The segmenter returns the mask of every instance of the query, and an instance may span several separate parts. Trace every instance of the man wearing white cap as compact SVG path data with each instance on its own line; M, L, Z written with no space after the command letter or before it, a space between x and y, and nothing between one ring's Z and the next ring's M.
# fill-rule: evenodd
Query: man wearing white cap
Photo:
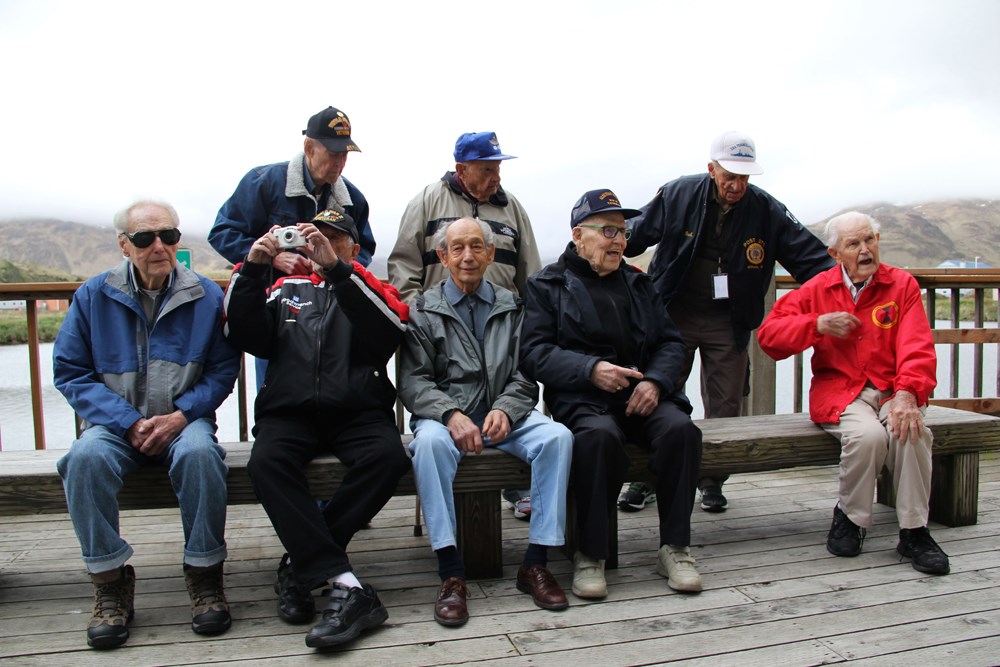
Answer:
M756 160L756 147L750 136L730 130L713 139L706 174L683 176L662 186L633 222L633 232L625 254L633 257L658 244L649 269L670 316L682 334L688 351L681 381L683 385L690 373L696 351L700 350L702 396L706 418L740 416L747 391L749 366L748 345L751 332L759 326L764 314L764 299L777 261L800 283L834 265L822 242L795 218L782 203L763 190L748 183L749 176L764 172ZM703 470L698 485L702 494L701 509L712 512L723 512L728 504L721 487L728 475L723 471ZM618 504L625 510L641 509L650 492L633 483Z

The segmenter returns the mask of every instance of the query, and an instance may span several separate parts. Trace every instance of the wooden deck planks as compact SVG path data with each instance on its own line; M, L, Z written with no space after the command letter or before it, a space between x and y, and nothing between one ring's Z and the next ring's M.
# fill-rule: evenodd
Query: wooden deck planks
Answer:
M180 570L181 530L176 510L138 510L124 513L123 532L136 549L137 613L128 647L108 654L86 649L84 630L91 603L91 588L79 560L79 550L67 517L58 514L0 517L0 665L163 665L228 664L297 665L332 659L339 665L581 665L681 664L686 665L803 665L831 662L865 665L912 664L921 660L972 667L997 663L1000 648L1000 460L988 454L980 466L980 523L958 528L932 527L934 536L952 558L953 574L939 578L919 574L895 555L897 528L893 510L879 505L862 555L853 559L832 558L823 548L836 488L836 468L809 468L734 476L725 489L732 508L721 516L694 511L694 549L707 589L697 597L674 594L654 571L657 538L655 504L637 514L620 513L620 569L609 573L610 596L602 602L571 599L571 608L561 614L539 610L512 583L527 538L527 526L504 511L504 579L471 582L471 622L462 628L442 628L431 620L431 604L437 587L436 564L425 537L412 537L413 499L396 498L352 544L352 558L359 576L375 585L390 611L389 624L330 656L318 655L303 645L305 627L287 626L274 615L273 572L282 550L260 508L252 505L229 508L227 584L234 620L232 631L218 638L201 638L190 632L187 599ZM571 564L553 550L550 566L567 590L571 579Z

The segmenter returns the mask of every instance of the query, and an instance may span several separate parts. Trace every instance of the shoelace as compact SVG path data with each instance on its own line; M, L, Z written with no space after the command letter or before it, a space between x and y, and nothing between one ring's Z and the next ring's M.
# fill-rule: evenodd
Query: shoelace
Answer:
M111 582L98 586L95 598L94 616L107 617L127 614L127 607L126 592L120 582Z
M210 606L219 603L225 603L225 600L220 573L211 573L206 572L192 575L190 585L190 593L196 606Z

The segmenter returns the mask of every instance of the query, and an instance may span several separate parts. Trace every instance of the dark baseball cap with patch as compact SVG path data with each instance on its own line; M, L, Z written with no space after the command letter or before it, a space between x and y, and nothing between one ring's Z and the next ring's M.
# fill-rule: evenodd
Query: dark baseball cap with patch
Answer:
M303 134L308 137L318 141L331 152L360 152L360 148L354 143L351 137L351 124L346 114L338 109L330 106L310 118Z
M318 226L322 224L333 228L339 231L349 234L355 243L359 243L359 236L354 222L351 216L335 210L327 209L316 215L311 221Z
M622 208L616 195L610 189L599 189L586 192L575 204L571 213L571 228L575 227L589 217L595 214L610 211L615 211L623 213L625 220L640 215L640 210Z

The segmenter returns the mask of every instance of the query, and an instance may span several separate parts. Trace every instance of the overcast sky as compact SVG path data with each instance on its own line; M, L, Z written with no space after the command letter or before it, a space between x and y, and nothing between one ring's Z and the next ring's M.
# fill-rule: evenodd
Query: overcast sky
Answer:
M0 0L0 156L0 219L40 216L109 225L114 211L140 195L174 202L186 232L206 234L219 207L250 167L288 159L299 150L307 117L331 104L349 114L360 153L351 154L344 174L368 197L379 256L388 256L406 203L423 187L453 167L453 142L462 132L494 130L505 153L520 156L502 165L503 186L521 200L532 220L545 260L557 255L568 238L569 210L584 190L610 187L627 206L640 207L666 180L705 170L711 137L726 129L742 130L754 138L765 173L751 180L784 202L806 224L848 207L878 201L909 203L945 197L997 198L1000 190L995 163L1000 147L1000 1L984 0L668 2L664 0L451 2L253 2L72 2Z

